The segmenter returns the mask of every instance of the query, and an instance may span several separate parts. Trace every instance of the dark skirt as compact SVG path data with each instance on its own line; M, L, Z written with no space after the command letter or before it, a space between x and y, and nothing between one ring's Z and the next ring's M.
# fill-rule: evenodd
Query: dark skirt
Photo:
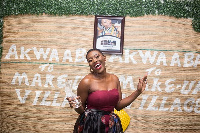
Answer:
M92 109L87 109L86 111L79 116L76 122L74 128L74 132L72 133L123 133L123 131L120 119L114 112L109 112Z

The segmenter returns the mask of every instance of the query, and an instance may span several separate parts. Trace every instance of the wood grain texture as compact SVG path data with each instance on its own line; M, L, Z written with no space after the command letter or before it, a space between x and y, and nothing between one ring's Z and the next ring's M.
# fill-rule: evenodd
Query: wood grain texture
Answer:
M1 118L1 127L0 131L4 133L19 133L52 132L50 133L72 132L74 124L78 115L76 112L69 108L68 104L64 102L65 94L64 88L59 88L58 77L64 74L67 74L67 79L73 81L73 90L76 94L76 88L82 77L89 73L89 69L88 64L84 60L78 61L78 59L85 58L85 54L80 56L77 52L80 47L86 51L93 47L94 16L55 16L41 15L39 16L31 15L17 16L9 16L4 18L3 39L3 53L1 61L1 87L0 94L1 110L0 114ZM174 133L181 132L185 133L200 132L200 114L196 112L199 111L200 99L198 103L200 91L195 94L191 94L196 88L199 89L198 82L200 85L200 67L198 58L200 51L200 34L193 30L190 19L178 19L173 17L161 16L155 16L131 17L127 16L125 19L124 44L124 51L122 56L106 55L107 59L106 67L108 72L116 74L122 82L121 83L122 92L127 96L131 94L137 87L138 78L145 74L147 69L155 68L148 78L148 87L144 93L135 100L129 108L125 109L131 118L130 124L125 133L130 133L134 132L141 133L154 133L165 132ZM45 51L49 48L49 52L46 58L44 56L36 57L34 51L35 47L39 51L40 47ZM20 84L18 79L13 81L14 76L17 72L20 74L25 73L28 78L27 82L23 79ZM186 67L184 65L191 63L191 60L186 63L186 56L190 59L193 55L193 65L197 57L197 67L192 66ZM9 59L6 58L11 47L16 46L16 54L11 55ZM175 88L172 92L166 92L167 88L166 85L170 79L175 79L169 83L174 85L167 89ZM164 108L168 108L168 111L159 111L160 107L165 97L167 97ZM21 103L17 92L20 92L22 102L26 91L29 93L24 103ZM186 85L185 91L189 89L189 83L191 86L191 91L186 94L181 93L182 87ZM152 101L156 96L157 98L153 106L156 110L148 110ZM53 75L52 84L48 83L48 75ZM140 107L145 96L149 96L142 108ZM151 60L143 58L149 52L152 58ZM53 50L57 51L57 55L52 55L52 57L59 57L57 58L50 58ZM63 59L65 51L68 50L67 56L72 58ZM195 103L189 102L184 106L185 102L189 99L193 99ZM47 64L43 72L41 66ZM48 106L44 105L44 101L49 102ZM179 101L181 105L172 107L173 104L178 105ZM185 108L190 109L191 106L192 110L187 112ZM173 65L172 57L176 57ZM21 54L21 51L27 52L27 54ZM130 81L125 82L129 77ZM49 91L49 96L45 98Z

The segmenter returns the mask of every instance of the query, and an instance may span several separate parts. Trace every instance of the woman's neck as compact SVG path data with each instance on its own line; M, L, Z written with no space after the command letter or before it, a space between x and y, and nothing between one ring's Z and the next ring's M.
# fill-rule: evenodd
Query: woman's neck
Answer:
M101 73L91 73L93 74L95 78L101 79L105 79L106 78L108 73L105 71Z

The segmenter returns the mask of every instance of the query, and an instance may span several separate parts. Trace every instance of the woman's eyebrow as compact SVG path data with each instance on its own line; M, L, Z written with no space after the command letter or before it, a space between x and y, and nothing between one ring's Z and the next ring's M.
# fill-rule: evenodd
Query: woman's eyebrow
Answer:
M96 56L100 54L96 54L92 57L87 58L90 59L91 59Z
M95 57L101 54L97 53L93 55L93 57L90 57L86 60L93 59L94 56Z

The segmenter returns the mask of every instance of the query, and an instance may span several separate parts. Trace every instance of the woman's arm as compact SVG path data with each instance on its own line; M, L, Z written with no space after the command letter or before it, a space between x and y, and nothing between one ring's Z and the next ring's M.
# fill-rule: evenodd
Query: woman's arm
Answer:
M79 108L75 108L75 111L80 114L82 114L84 112L85 108L86 101L88 96L89 84L90 80L85 77L85 78L82 79L79 84L77 90L77 98L78 98L80 99L82 104L81 105ZM69 98L68 100L71 108L73 107L73 101L74 99Z
M141 93L145 90L146 86L147 75L145 75L141 80L140 78L137 86L137 90L127 97L123 99L121 99L122 96L121 91L120 82L118 86L118 92L119 90L120 97L119 101L116 107L115 107L118 111L126 107L132 103Z

